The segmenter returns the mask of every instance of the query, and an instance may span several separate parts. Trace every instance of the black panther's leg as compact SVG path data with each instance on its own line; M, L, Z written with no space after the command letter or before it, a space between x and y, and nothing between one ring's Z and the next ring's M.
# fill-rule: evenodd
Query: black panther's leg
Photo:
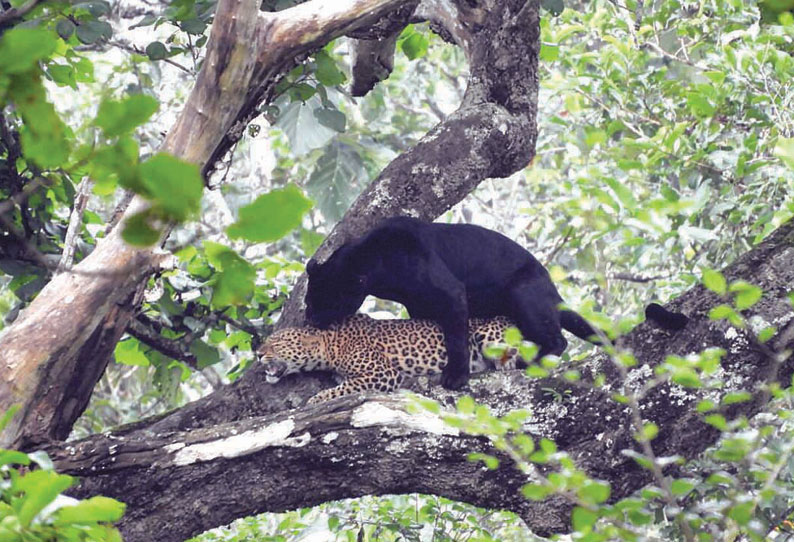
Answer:
M547 277L539 277L522 280L518 282L511 288L510 297L511 308L510 315L515 321L525 340L531 341L538 345L539 349L536 360L546 355L561 355L567 346L567 340L563 337L559 317L558 305L560 301L559 296Z
M413 292L412 301L404 303L411 317L432 320L438 323L444 333L448 362L442 372L441 383L446 389L458 389L468 382L470 368L468 346L468 308L465 287L444 267L433 264L425 266L423 261L421 269L417 274L418 282L422 286Z

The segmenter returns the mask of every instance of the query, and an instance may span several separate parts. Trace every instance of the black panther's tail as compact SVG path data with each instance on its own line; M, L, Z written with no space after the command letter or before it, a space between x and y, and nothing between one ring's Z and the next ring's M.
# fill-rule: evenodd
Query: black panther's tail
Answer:
M594 344L601 344L596 331L584 318L574 311L567 309L559 311L559 314L561 327L572 333L578 337Z

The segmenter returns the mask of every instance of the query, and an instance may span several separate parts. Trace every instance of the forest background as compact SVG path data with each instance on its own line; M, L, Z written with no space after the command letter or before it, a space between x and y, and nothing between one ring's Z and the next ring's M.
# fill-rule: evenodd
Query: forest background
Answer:
M124 239L139 246L156 243L167 220L179 222L165 241L166 261L140 294L140 303L70 438L81 438L177 408L239 378L254 363L253 350L269 334L305 263L371 180L454 111L463 98L468 74L465 54L424 25L409 25L398 35L394 70L361 99L350 95L352 52L349 39L338 39L307 57L278 84L275 97L250 124L237 128L240 139L203 181L197 168L157 152L185 103L201 67L216 3L185 1L165 5L99 2L3 4L0 23L0 318L9 327L50 278L88 255L135 191L153 201L155 210L127 223ZM576 309L616 332L631 329L649 301L666 302L704 280L712 291L731 297L719 270L758 245L794 215L793 20L786 4L713 0L699 3L598 1L569 5L549 0L541 13L537 151L530 165L507 178L486 180L439 220L476 223L502 232L526 247L548 267L564 298ZM277 516L258 516L205 536L203 540L301 540L308 536L447 540L532 539L518 518L431 496L414 495L338 502ZM707 453L703 472L727 472L737 485L693 473L670 494L685 497L694 489L723 503L720 518L747 536L783 535L793 500L789 395L781 391L761 422L710 420L743 454ZM654 522L638 521L646 537L689 536L672 502L648 496ZM741 327L744 300L762 294L749 284L731 284L735 311L711 314ZM565 362L587 359L590 347L577 341L563 357ZM369 299L365 309L403 315L398 306ZM141 176L124 178L125 165L140 160ZM265 10L290 8L299 2L264 2ZM587 531L597 521L588 517L573 524ZM776 487L774 497L757 490L761 488ZM753 469L775 473L760 479ZM704 372L703 357L694 366Z

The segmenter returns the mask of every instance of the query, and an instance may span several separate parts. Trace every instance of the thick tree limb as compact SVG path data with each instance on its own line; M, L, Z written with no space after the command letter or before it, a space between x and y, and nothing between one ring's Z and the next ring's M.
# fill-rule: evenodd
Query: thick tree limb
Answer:
M180 411L181 417L168 416L130 426L117 433L49 447L59 469L83 476L77 495L106 494L120 498L131 505L122 526L127 541L146 540L155 525L165 542L179 539L246 514L308 506L328 500L371 494L422 492L441 495L486 507L516 510L539 535L566 530L571 504L559 497L542 502L526 501L516 491L530 479L505 461L493 472L464 460L470 451L493 453L487 441L457 434L427 414L412 417L404 413L402 398L391 396L365 402L359 396L281 413L331 382L325 377L293 375L274 386L239 382ZM655 422L661 430L652 445L657 456L695 457L716 440L720 432L703 422L695 407L705 396L719 403L720 396L740 389L752 392L753 400L732 405L721 413L729 417L758 413L768 399L759 385L769 380L788 384L794 369L792 357L778 364L774 353L794 350L794 312L786 296L794 279L794 221L789 222L723 272L729 281L743 279L764 289L763 299L743 315L748 321L774 324L780 332L762 349L747 334L708 318L709 309L722 301L699 285L680 297L670 308L684 311L691 319L686 329L673 335L644 322L626 336L619 346L632 352L639 362L624 381L604 353L576 366L588 382L599 372L607 376L603 389L572 385L561 379L530 380L515 372L475 376L470 382L470 394L500 414L516 408L528 408L533 412L524 429L534 437L550 437L593 477L611 482L613 499L625 497L650 481L649 473L621 452L636 447L630 411L609 399L613 394L641 388L668 354L684 356L715 346L724 349L719 390L689 390L665 383L639 401L643 419ZM420 382L417 389L447 405L454 400L456 393ZM217 425L220 410L226 417L236 409L253 419ZM191 431L174 433L176 420ZM261 372L257 367L250 373L260 380Z

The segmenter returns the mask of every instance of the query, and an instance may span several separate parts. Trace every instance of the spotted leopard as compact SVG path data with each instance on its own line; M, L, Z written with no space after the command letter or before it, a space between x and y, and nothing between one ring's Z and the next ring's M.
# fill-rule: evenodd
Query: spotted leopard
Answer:
M338 325L325 330L309 327L284 329L272 334L258 350L259 359L265 366L267 382L274 383L287 374L316 370L331 370L341 375L344 380L338 386L324 390L309 399L309 403L316 403L358 392L372 391L389 392L398 388L406 376L420 376L440 373L447 362L443 333L438 325L428 320L379 320L357 313ZM484 354L487 346L502 342L504 330L514 325L509 319L502 317L487 319L471 319L469 325L469 351L472 372L490 369L509 369L524 365L515 348L507 348L499 359L491 359Z

